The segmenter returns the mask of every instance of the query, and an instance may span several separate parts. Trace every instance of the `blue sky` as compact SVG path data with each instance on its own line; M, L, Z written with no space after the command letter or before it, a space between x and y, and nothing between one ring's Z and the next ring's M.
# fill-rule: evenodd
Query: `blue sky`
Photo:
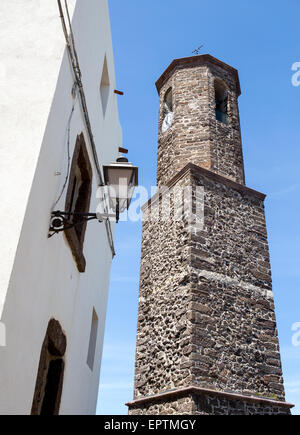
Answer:
M267 194L266 210L271 256L274 290L287 400L296 404L294 414L300 414L300 348L292 345L292 325L300 320L300 299L299 288L300 268L299 195L300 185L299 174L300 140L299 119L300 87L292 87L291 80L293 63L300 62L299 39L299 27L300 5L299 0L291 0L287 2L264 0L217 0L213 2L205 0L151 0L109 0L118 89L125 91L125 96L119 98L120 117L124 136L124 146L130 150L129 158L140 167L140 184L148 187L155 184L156 172L158 98L154 83L174 58L190 56L193 50L204 43L203 54L208 53L239 69L242 92L240 99L240 110L247 185ZM117 257L113 262L98 407L97 414L127 414L127 409L123 404L133 398L133 387L140 253L141 223L128 223L118 224L116 236Z

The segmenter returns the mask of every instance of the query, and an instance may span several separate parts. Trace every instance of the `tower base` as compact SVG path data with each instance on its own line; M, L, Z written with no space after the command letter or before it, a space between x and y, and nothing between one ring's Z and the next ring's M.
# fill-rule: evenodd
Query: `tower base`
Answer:
M129 408L129 415L290 415L293 405L285 402L247 395L212 390L196 387L190 387L174 390L164 393L135 400L126 404Z

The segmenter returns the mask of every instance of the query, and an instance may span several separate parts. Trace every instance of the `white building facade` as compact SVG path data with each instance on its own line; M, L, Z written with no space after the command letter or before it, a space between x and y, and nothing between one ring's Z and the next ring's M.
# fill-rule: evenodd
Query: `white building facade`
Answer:
M67 9L64 1L48 0L1 0L0 5L0 124L1 218L0 235L2 248L0 278L0 414L94 414L96 409L111 264L113 256L112 236L114 232L114 224L107 225L94 221L78 226L67 234L63 232L48 238L51 213L55 210L95 211L97 206L96 192L100 182L102 166L115 160L122 142L122 134L119 122L109 14L107 0L67 0L83 88L80 94L68 52L59 9L61 3L64 18L69 32Z

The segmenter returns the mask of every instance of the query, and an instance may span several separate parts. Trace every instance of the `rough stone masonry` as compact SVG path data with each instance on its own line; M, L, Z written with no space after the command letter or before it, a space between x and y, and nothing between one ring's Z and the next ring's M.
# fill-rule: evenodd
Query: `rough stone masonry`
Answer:
M167 414L220 415L290 414L291 404L286 404L275 315L268 244L264 208L264 195L245 186L245 182L238 105L240 90L238 74L235 69L208 55L175 60L157 82L160 101L159 120L158 185L179 188L191 186L193 193L191 201L193 206L197 198L197 186L204 188L204 225L201 229L192 227L186 219L174 219L177 204L171 194L171 215L169 220L163 219L163 194L158 194L144 206L144 214L135 377L134 400L128 404L130 415L152 414L160 415ZM161 132L165 111L165 94L172 92L174 121L167 131ZM222 86L224 90L224 122L218 120L216 114L216 100ZM150 219L152 213L158 218Z

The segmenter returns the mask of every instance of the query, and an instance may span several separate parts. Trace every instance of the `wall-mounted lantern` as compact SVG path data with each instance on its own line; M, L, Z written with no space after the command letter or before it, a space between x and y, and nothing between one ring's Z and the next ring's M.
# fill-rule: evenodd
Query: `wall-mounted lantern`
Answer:
M100 223L114 217L118 223L120 214L129 208L135 188L138 186L138 167L133 166L126 157L121 155L115 162L103 167L104 179L104 184L107 190L108 196L108 203L110 212L83 213L55 211L52 212L49 234L52 235L69 229L82 224L88 221L97 219ZM120 147L118 152L125 154L129 151ZM74 217L76 217L76 223L70 223Z
M129 163L126 157L123 156L118 158L116 162L103 167L105 185L108 186L108 196L110 209L116 213L116 220L118 223L120 214L129 208L135 187L138 186L138 168ZM124 153L126 150L121 148L120 151Z

